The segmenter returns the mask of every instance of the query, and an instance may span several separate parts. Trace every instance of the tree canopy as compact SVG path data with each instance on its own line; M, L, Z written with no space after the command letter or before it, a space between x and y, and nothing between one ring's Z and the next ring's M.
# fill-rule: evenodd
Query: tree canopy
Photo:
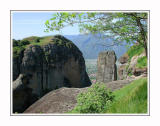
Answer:
M117 43L119 44L125 41L125 42L130 43L128 44L137 42L138 43L145 49L146 55L147 57L147 26L148 14L146 13L126 13L128 12L122 13L118 12L112 13L97 13L95 12L81 13L80 13L58 12L60 13L54 13L52 18L46 21L45 24L46 28L45 30L46 32L53 31L58 31L65 27L69 26L73 26L74 24L78 24L80 32L83 33L90 33L95 34L99 33L103 34L104 37L112 38L117 45Z

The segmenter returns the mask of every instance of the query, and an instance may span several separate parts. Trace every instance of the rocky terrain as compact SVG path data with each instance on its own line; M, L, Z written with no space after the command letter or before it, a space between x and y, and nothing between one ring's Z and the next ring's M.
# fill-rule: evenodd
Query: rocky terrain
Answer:
M63 87L63 88L58 89L50 92L44 96L43 97L28 108L27 109L24 113L26 114L33 113L52 113L56 114L61 113L66 113L70 111L75 107L77 103L76 99L77 95L81 92L83 92L87 91L88 88L90 88L91 87L82 88L67 88ZM106 86L113 91L116 90L117 90L128 84L132 82L133 80L129 79L131 80L122 80L114 81L107 83L105 83Z
M30 100L33 99L37 99L41 97L49 91L57 89L61 87L71 87L80 88L88 86L92 85L91 84L90 80L86 72L85 63L83 56L80 50L69 40L62 36L58 35L55 35L48 44L42 46L38 45L28 45L25 49L20 52L18 56L14 56L13 61L13 81L14 79L13 86L13 112L21 112L25 110L28 106L32 104L35 100ZM22 103L22 101L23 97L24 99Z
M118 76L120 80L122 80L128 78L134 78L138 76L143 75L144 77L147 76L147 67L142 68L138 68L136 65L138 61L138 59L144 57L145 55L144 51L143 53L139 54L141 55L136 55L131 58L129 62L129 58L128 54L125 53L124 55L120 57L119 61L121 64L118 69Z
M76 106L77 102L76 98L79 93L87 91L87 89L92 87L91 82L86 71L85 61L81 52L71 41L60 35L56 35L44 45L30 44L26 46L26 48L20 50L17 56L14 55L13 60L13 86L12 84L13 92L13 112L26 113L66 113L72 110ZM118 90L131 82L136 79L147 76L147 67L141 68L137 67L138 59L144 57L144 53L130 57L126 52L118 61L121 63L117 69L116 62L117 58L114 51L107 51L99 53L97 61L97 66L96 81L101 83L102 82L112 91Z

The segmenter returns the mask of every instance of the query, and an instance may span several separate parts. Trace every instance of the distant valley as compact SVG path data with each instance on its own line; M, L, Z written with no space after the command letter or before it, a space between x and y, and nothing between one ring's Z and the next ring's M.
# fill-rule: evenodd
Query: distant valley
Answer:
M112 39L108 38L102 39L96 36L90 34L88 35L65 35L65 37L69 39L77 45L78 47L82 52L85 59L97 59L99 52L111 50L114 50L116 54L117 58L118 58L124 54L127 50L125 45L116 45L108 47L102 46L102 44L112 45L113 43Z

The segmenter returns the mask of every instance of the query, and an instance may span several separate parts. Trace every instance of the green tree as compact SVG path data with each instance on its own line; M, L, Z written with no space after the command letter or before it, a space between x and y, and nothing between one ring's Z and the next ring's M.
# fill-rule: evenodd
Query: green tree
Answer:
M53 14L53 17L45 22L46 29L45 30L46 32L53 31L58 31L65 27L70 25L73 26L74 24L78 24L80 32L85 33L93 33L91 34L101 33L106 37L112 38L114 40L114 44L121 44L122 42L133 43L137 42L138 43L145 49L146 57L147 55L147 49L148 51L147 42L147 21L148 17L147 13L92 13L94 12L88 13L75 13L59 12L61 13L57 13ZM103 46L107 46L107 43L106 45Z

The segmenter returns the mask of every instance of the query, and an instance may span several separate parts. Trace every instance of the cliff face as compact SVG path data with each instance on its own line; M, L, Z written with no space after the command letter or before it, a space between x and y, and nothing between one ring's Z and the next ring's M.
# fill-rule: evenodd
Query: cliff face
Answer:
M96 69L98 69L97 74L97 81L100 82L104 82L104 83L112 81L117 80L117 68L115 62L116 64L116 56L114 51L106 51L108 52L103 52L99 53L97 64L98 68Z
M49 91L52 90L62 87L74 87L79 88L84 87L92 85L91 84L90 80L86 72L85 67L85 62L81 52L80 51L71 41L63 37L64 36L56 35L58 36L54 36L52 40L47 44L42 46L36 45L31 45L21 52L22 53L21 57L17 57L13 59L13 79L15 80L19 75L20 74L27 76L28 76L28 80L27 87L32 90L32 94L34 94L38 97L42 96ZM17 90L16 88L13 90ZM13 94L13 96L15 95L17 94ZM15 100L14 98L13 101Z
M130 57L126 55L128 54L123 54L125 55L121 56L119 60L121 64L119 68L118 69L118 76L120 80L126 79L135 78L138 76L142 76L146 77L147 75L147 66L146 66L143 68L139 68L137 67L138 61L138 59L144 57L145 55L145 54L143 51L142 53L138 55L134 55L130 60L128 60L129 58ZM124 59L126 60L123 60Z

